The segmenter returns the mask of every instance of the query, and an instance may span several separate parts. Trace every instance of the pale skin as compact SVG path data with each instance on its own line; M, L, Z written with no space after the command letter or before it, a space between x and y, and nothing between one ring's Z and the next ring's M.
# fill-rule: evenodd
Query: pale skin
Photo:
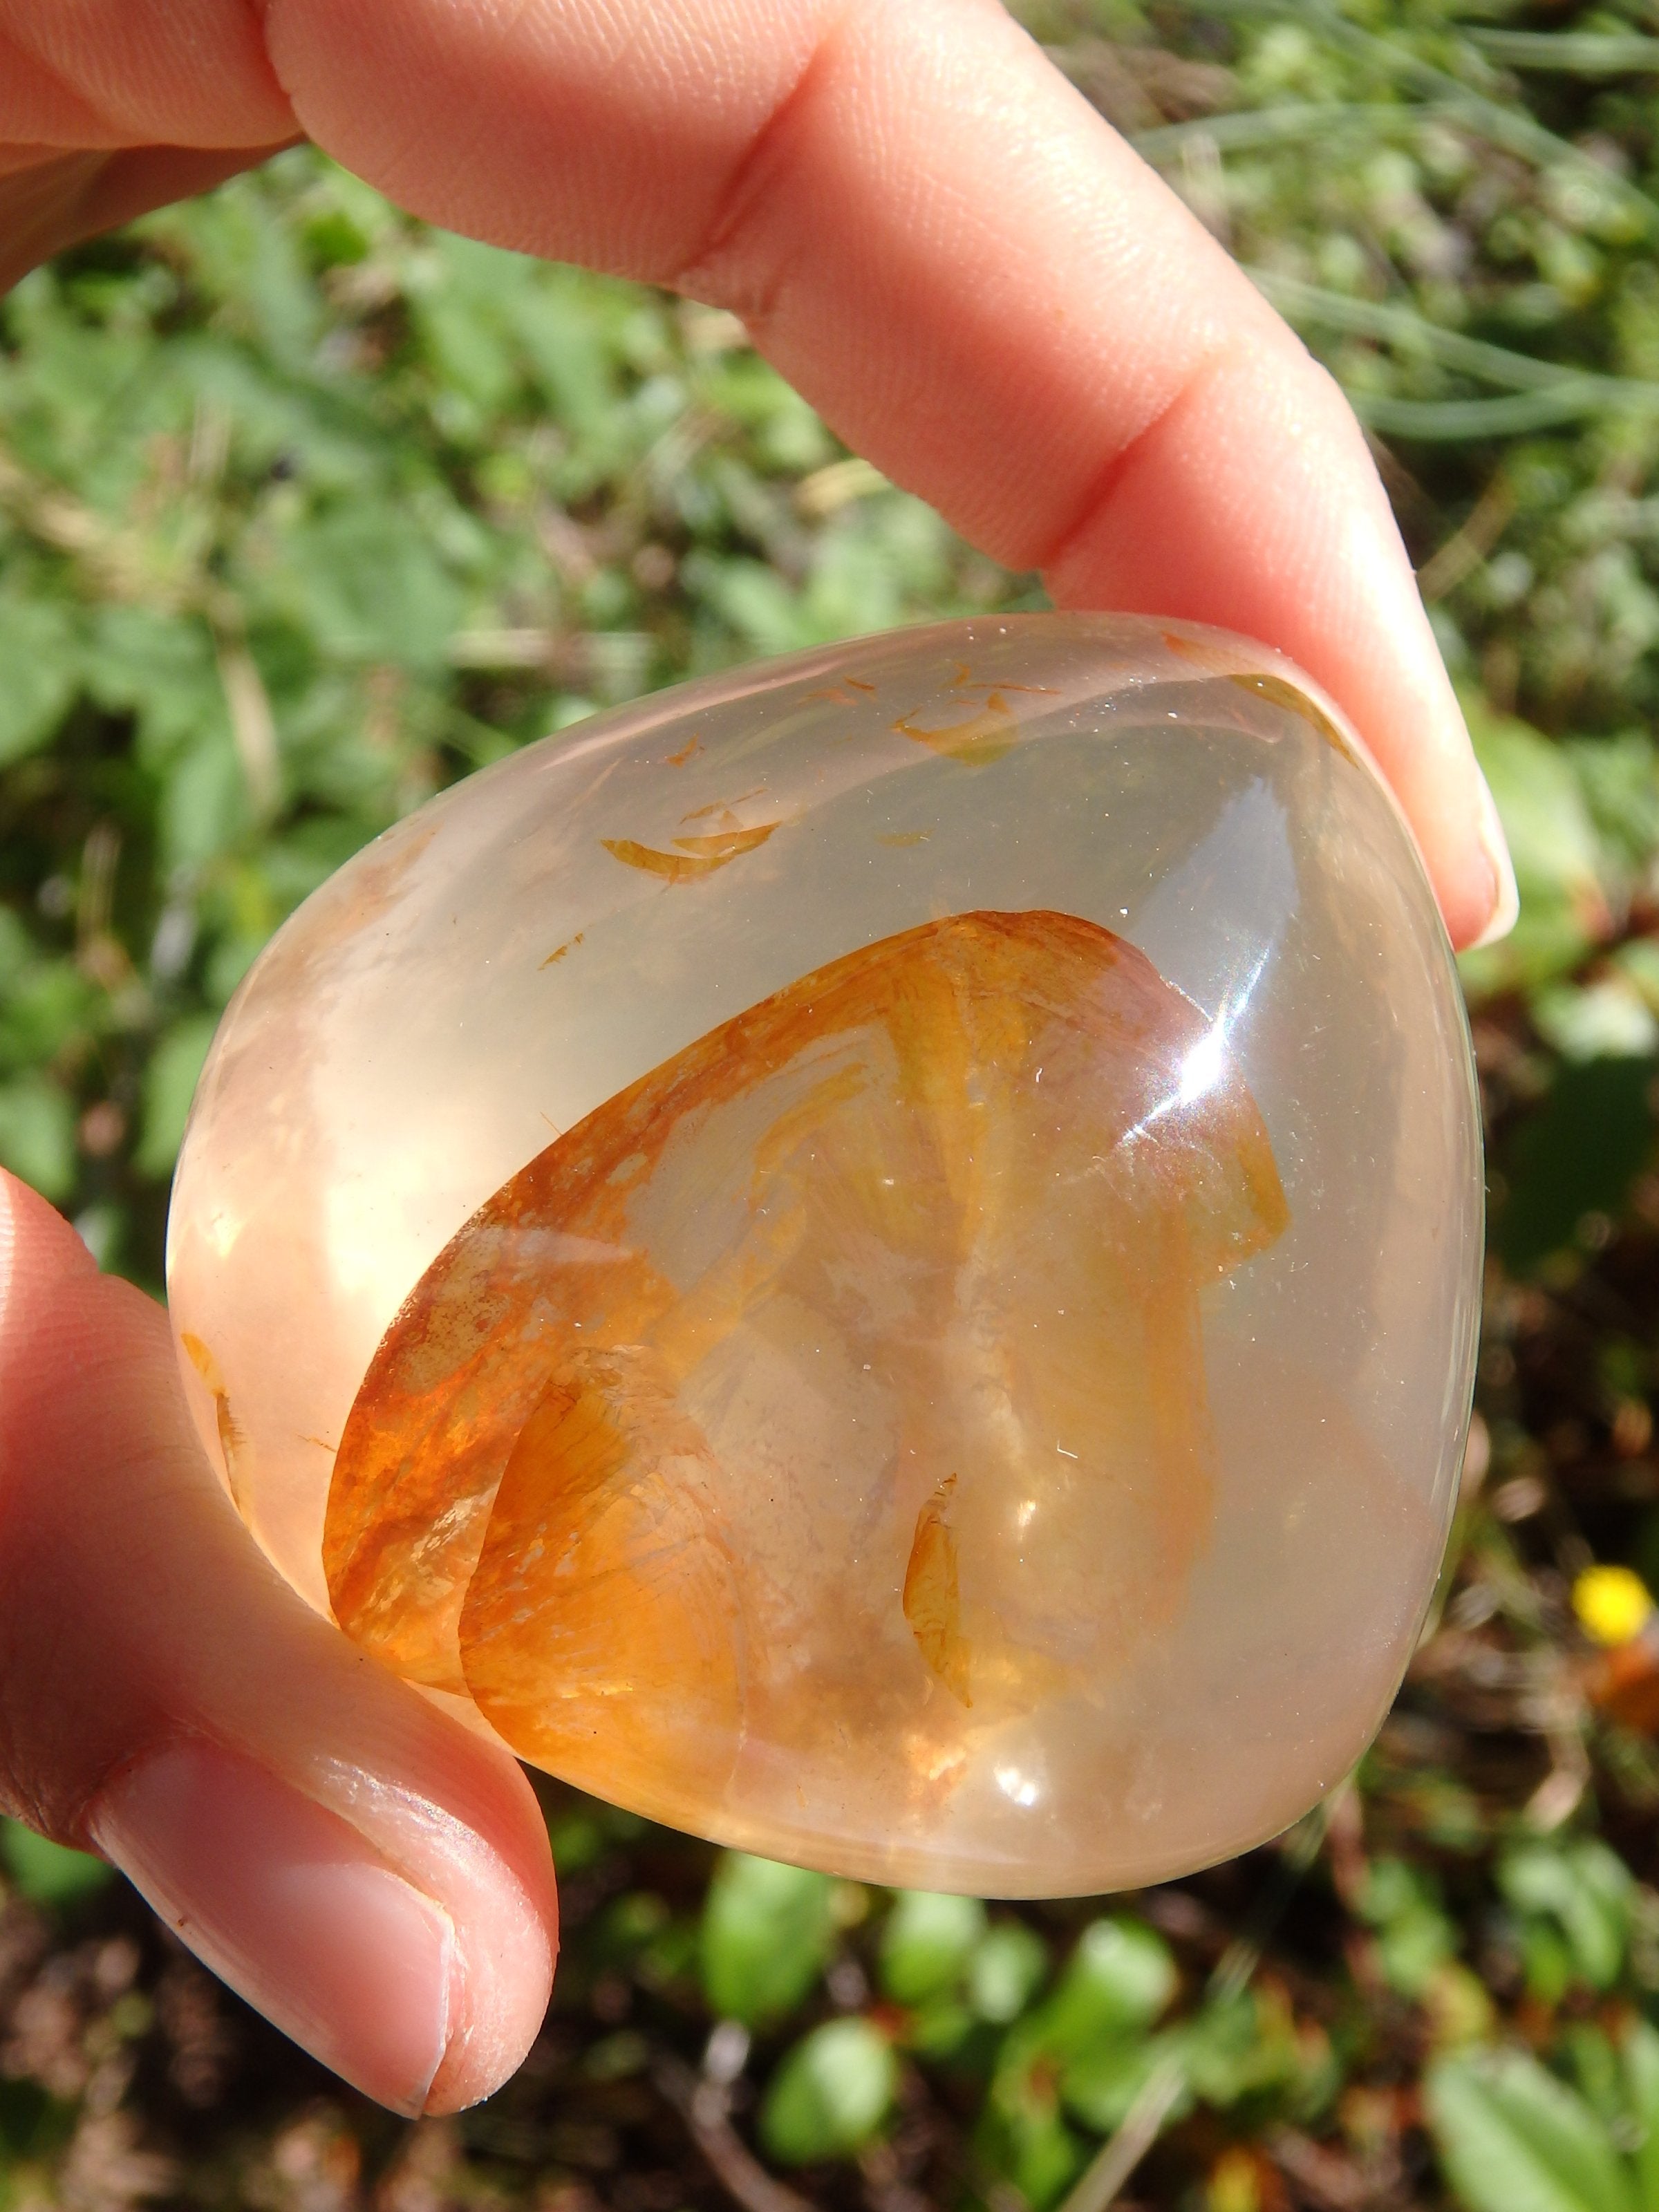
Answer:
M0 276L307 137L411 210L483 239L659 283L739 313L763 350L848 441L1001 562L1040 571L1059 605L1153 611L1225 625L1274 643L1316 676L1363 732L1412 823L1455 944L1502 933L1514 918L1513 876L1377 476L1341 394L1180 203L1083 101L992 0L0 0ZM242 1533L194 1441L160 1310L95 1269L73 1232L40 1198L8 1180L0 1200L0 1802L61 1841L105 1849L251 2000L368 2093L405 2112L453 2110L489 2093L516 2068L541 2021L557 1948L554 1881L541 1816L517 1765L362 1657L288 1592Z

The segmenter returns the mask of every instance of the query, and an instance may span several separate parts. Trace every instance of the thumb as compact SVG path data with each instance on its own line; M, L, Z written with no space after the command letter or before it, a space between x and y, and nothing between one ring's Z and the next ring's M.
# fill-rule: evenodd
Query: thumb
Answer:
M554 1886L545 1827L519 1767L358 1652L289 1591L249 1540L205 1462L185 1408L163 1315L131 1285L100 1275L73 1231L41 1199L0 1175L0 1802L58 1840L101 1849L209 1965L295 2039L372 2097L405 2112L453 2111L489 2093L520 2063L543 2018L557 1939Z

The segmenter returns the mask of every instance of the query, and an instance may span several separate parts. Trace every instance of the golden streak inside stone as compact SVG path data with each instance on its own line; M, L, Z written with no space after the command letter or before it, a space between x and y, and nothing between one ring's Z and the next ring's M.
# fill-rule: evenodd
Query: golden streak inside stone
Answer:
M330 1491L323 1556L334 1613L349 1633L406 1676L470 1697L522 1756L655 1817L700 1825L753 1746L824 1765L872 1746L871 1787L895 1794L894 1815L950 1788L974 1735L1111 1678L1176 1612L1210 1528L1215 1462L1200 1336L1200 1297L1278 1239L1289 1217L1267 1135L1249 1091L1225 1055L1199 1087L1182 1077L1212 1033L1200 1012L1123 939L1077 916L1042 911L958 914L902 932L820 968L715 1029L599 1107L514 1175L440 1254L388 1328L350 1413Z

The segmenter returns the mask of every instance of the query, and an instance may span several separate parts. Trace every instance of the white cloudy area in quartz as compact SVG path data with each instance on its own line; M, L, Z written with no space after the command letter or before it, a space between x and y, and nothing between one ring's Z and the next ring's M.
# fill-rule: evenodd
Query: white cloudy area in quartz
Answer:
M827 1778L822 1796L780 1783L787 1759L748 1760L702 1825L717 1838L885 1879L1012 1893L1092 1890L1164 1877L1271 1835L1341 1778L1386 1711L1428 1599L1449 1516L1472 1379L1481 1230L1479 1134L1465 1020L1448 945L1402 818L1371 769L1273 687L1315 687L1267 649L1195 628L1112 617L1029 616L896 633L688 686L599 718L475 775L377 841L304 905L255 966L225 1018L197 1101L175 1187L168 1255L173 1324L206 1346L235 1425L234 1492L260 1541L296 1589L325 1610L319 1551L334 1449L380 1337L428 1264L471 1212L556 1135L729 1017L852 950L951 913L1052 909L1096 922L1140 949L1209 1024L1181 1073L1188 1099L1235 1068L1261 1110L1290 1210L1284 1235L1203 1297L1204 1365L1218 1468L1212 1523L1174 1620L1090 1701L1065 1700L983 1742L947 1804L886 1823ZM699 879L677 882L616 857L605 841L673 856L683 839L771 826L766 841ZM222 1465L220 1416L198 1360L183 1364L204 1443ZM980 716L983 742L961 758L922 740ZM1265 672L1266 696L1227 678Z

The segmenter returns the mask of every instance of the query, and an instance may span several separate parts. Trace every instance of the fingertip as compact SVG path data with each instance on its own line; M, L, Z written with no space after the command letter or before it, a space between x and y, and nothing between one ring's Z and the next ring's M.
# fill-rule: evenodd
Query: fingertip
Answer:
M546 1821L522 1768L499 1746L481 1741L368 1663L362 1671L360 1707L346 1759L319 1755L314 1735L270 1744L278 1770L349 1822L385 1864L443 1911L453 1931L443 2052L416 2108L434 2115L460 2111L495 2092L519 2068L541 2027L551 1990L559 1939L556 1887ZM406 1736L396 1716L400 1709L414 1724Z
M544 1880L527 1884L505 1857L493 1854L495 1863L470 1889L459 1932L452 1992L450 2033L443 2057L427 2093L422 2110L433 2117L455 2112L477 2103L501 2087L520 2066L541 2028L551 1992L558 1943L557 1908L550 1855L546 1855ZM537 1810L535 1822L544 1845L545 1828ZM513 1858L522 1866L524 1853L514 1850Z
M411 2116L421 2109L452 2037L457 1932L442 1905L400 1876L349 1822L249 1758L189 1735L164 1742L118 1771L89 1812L88 1833L194 1953L301 2046L374 2100Z
M467 1953L458 1950L452 1993L455 2027L441 2063L420 2108L428 2117L442 2117L468 2109L490 2096L510 2079L526 2058L544 2021L552 1987L551 1959L545 1954L540 1966L521 1956L516 1960L510 1988L503 1989L497 1979L487 2002L480 2002L470 1984Z
M198 1956L292 2039L371 2098L404 2115L453 2112L489 2095L518 2069L536 2038L549 2000L556 1937L550 1881L538 1896L490 1840L432 1801L388 1804L374 1778L337 1768L302 1785L264 1760L193 1733L173 1734L118 1769L89 1808L85 1832Z
M1520 903L1518 886L1507 839L1492 793L1483 773L1477 768L1480 813L1480 842L1492 882L1486 919L1459 949L1482 950L1505 939L1514 928L1519 917Z
M43 1196L9 1170L0 1167L0 1283L7 1283L14 1274L35 1273L46 1267L55 1272L97 1273L96 1263L83 1240L63 1214Z

